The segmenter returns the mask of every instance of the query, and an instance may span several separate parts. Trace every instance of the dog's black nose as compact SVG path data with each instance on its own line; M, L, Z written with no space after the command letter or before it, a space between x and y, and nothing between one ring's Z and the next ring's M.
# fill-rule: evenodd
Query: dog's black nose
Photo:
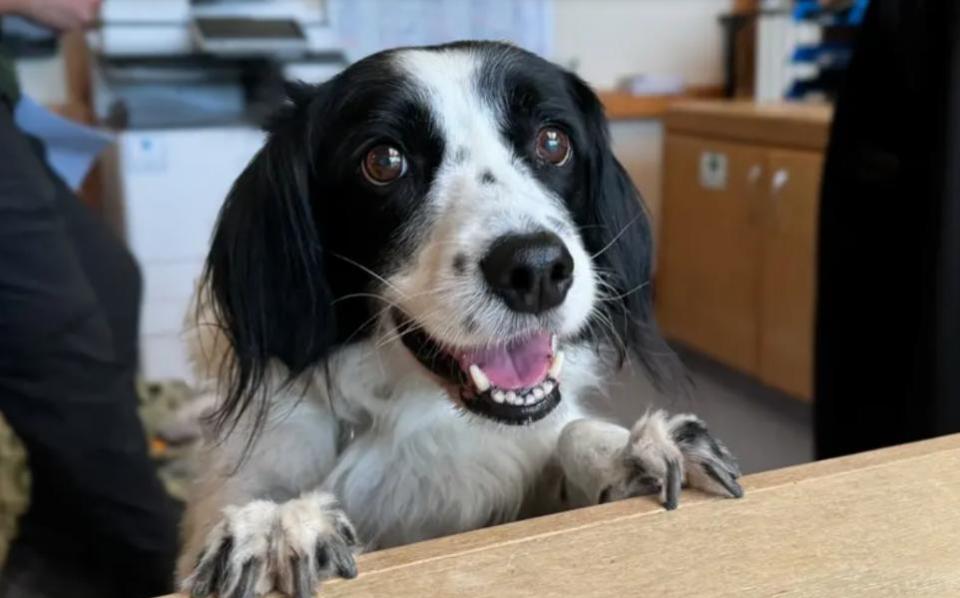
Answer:
M503 236L496 240L480 264L486 280L496 294L502 298L511 310L523 313L539 313L561 305L571 285L574 265L573 260L563 241L557 235L547 232Z

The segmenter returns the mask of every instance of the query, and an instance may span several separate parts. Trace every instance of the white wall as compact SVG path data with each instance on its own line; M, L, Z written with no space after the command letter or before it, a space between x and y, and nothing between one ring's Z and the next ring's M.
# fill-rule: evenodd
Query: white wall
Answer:
M722 82L722 32L716 17L732 8L732 0L554 0L555 27L554 60L568 67L574 61L579 63L578 73L598 88L613 88L620 77L628 73L680 74L690 85L713 85Z

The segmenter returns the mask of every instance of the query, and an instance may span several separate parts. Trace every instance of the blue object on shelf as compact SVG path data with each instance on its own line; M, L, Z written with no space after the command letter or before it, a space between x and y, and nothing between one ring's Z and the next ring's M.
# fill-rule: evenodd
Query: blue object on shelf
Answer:
M808 20L815 19L822 20L826 25L835 26L855 27L860 25L863 21L869 0L857 0L851 5L841 10L826 10L820 6L818 0L796 0L794 5L793 16L795 20Z

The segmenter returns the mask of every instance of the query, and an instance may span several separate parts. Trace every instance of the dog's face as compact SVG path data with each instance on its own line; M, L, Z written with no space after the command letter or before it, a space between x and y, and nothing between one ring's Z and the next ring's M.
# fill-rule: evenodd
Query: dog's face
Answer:
M492 43L464 43L439 47L394 50L366 58L323 86L294 89L291 105L275 120L267 145L238 180L222 212L208 262L209 283L217 311L233 345L236 360L228 409L241 410L255 391L267 361L278 358L294 375L319 364L337 347L384 332L380 342L400 341L429 375L464 409L506 424L530 423L547 415L561 401L563 350L568 344L593 342L616 353L635 348L644 357L644 341L649 337L648 288L649 234L637 195L610 151L600 102L578 78L543 60L511 46Z

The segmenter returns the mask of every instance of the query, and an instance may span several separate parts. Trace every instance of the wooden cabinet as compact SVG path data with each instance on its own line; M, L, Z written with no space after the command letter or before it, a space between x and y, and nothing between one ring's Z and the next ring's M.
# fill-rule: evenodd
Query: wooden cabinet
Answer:
M766 165L769 192L765 194L760 257L759 339L758 362L760 380L802 398L812 398L813 359L816 279L817 223L823 156L810 152L776 150L768 153Z
M761 150L747 146L673 135L666 139L664 198L670 198L663 205L660 252L656 291L659 321L669 336L698 349L739 369L752 372L756 370L759 302L758 287L759 272L755 262L760 250L761 234L756 225L759 183L750 181L746 173L763 162L764 156ZM726 156L729 179L724 189L708 189L701 187L698 175L701 157L708 153Z
M656 292L657 316L667 336L797 397L809 399L812 393L816 234L822 152L830 111L823 107L821 120L812 118L808 106L800 108L810 127L795 128L803 134L793 144L777 122L790 117L789 108L771 107L775 112L751 117L743 104L731 104L729 114L720 103L680 106L678 118L667 117L664 186ZM765 127L772 127L769 137L764 135ZM698 105L708 107L697 114Z

